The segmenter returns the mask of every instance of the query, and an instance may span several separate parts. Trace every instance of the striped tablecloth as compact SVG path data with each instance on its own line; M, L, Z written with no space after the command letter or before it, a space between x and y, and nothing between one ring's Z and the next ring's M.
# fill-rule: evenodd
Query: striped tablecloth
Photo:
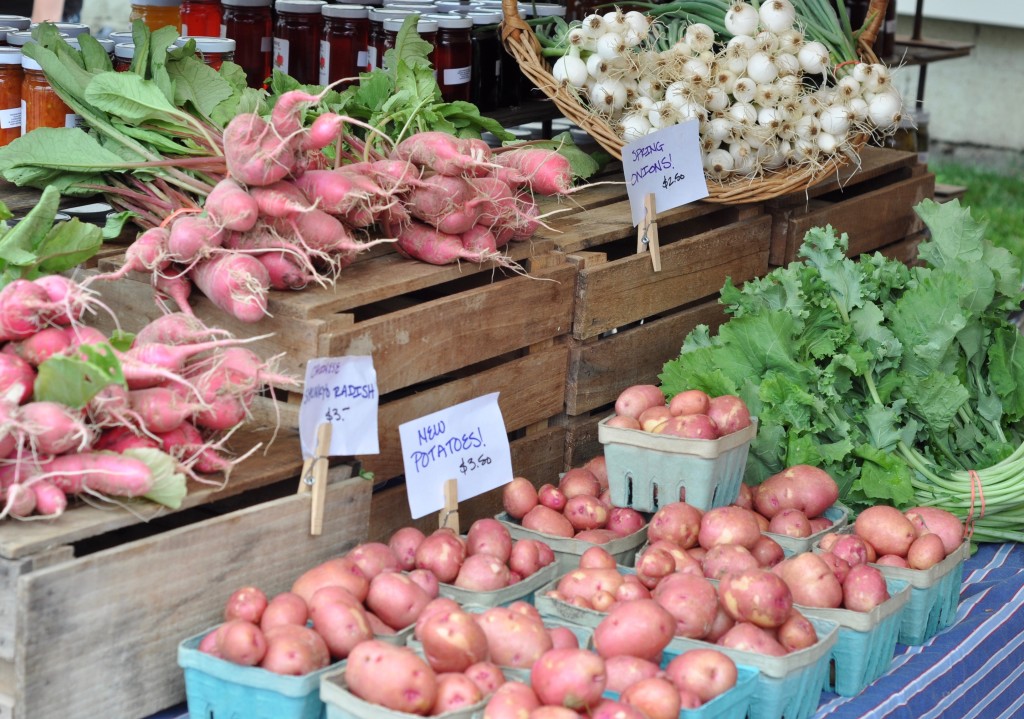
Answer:
M1024 716L1024 546L1016 544L986 544L966 561L960 603L955 624L939 634L923 646L909 647L898 644L890 670L856 697L846 698L824 692L815 719L1010 719ZM160 713L149 719L189 719L184 705Z

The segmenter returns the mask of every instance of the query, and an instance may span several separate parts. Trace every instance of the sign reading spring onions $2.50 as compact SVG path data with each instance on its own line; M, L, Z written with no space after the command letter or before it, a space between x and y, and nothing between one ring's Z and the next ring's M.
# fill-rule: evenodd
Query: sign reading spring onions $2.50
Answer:
M343 357L311 359L307 364L302 401L299 410L300 438L304 459L316 456L317 426L326 422L332 426L329 456L353 456L379 453L377 413L379 396L375 369L370 356L343 356Z
M509 445L504 421L497 401L499 393L491 393L402 424L399 428L411 517L415 519L440 510L444 507L444 484L449 479L457 479L459 502L508 483L513 478Z
M691 119L644 136L625 145L622 150L622 160L628 196L630 201L633 225L637 226L643 221L645 212L644 199L647 194L654 194L658 213L704 198L709 194L704 174L699 135L699 120Z

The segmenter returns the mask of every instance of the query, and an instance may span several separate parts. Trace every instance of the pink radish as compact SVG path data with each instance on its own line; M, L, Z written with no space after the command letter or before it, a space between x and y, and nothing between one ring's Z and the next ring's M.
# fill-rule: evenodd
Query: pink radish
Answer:
M225 128L223 137L226 164L229 175L238 181L250 187L271 184L288 176L299 160L292 142L281 135L259 115L252 113L244 113L234 117Z
M277 250L256 255L257 259L264 265L268 273L271 288L277 290L301 290L311 282L319 279L307 273L295 262L289 254L281 250Z
M281 94L278 98L271 113L270 123L281 136L287 136L303 131L303 113L308 106L317 104L322 100L322 95L312 95L302 90L291 90Z
M67 498L65 493L54 484L46 480L37 479L32 481L28 485L35 497L35 511L40 515L53 517L60 516L67 507Z
M117 497L141 497L153 488L153 475L148 465L139 459L111 452L90 451L80 453L60 455L40 464L40 473L67 494L79 494L90 490L105 495Z
M289 181L282 180L260 187L254 187L250 189L250 194L256 202L261 216L282 218L307 211L311 209L310 201L298 186ZM303 172L303 177L308 174Z
M142 418L143 426L149 431L155 433L167 432L173 430L198 411L204 409L203 405L184 401L178 393L167 387L153 387L153 388L129 391L129 402L132 409Z
M27 280L15 279L0 290L0 341L25 339L47 325L50 320L60 311L60 307L55 307L44 287Z
M207 257L223 243L227 231L217 226L210 216L197 214L186 214L178 216L172 223L167 241L167 251L173 261L188 264Z
M126 250L124 264L117 270L111 273L92 276L88 282L117 280L125 276L130 272L151 273L162 271L170 264L167 247L169 232L167 227L158 226L146 230L138 236L132 244Z
M471 145L452 135L437 131L428 131L414 134L401 141L392 152L391 159L406 160L417 166L440 174L453 176L468 175L483 175L489 172L490 166L484 157L471 155L475 148L479 156L480 151L478 147Z
M22 518L30 516L36 508L36 495L28 486L21 484L14 484L6 488L4 502L3 513L7 514L13 517Z
M267 315L267 295L270 285L270 279L266 269L257 259L247 255L231 252L225 252L211 257L197 264L191 271L192 281L212 303L242 322L255 323Z
M563 195L572 191L572 170L567 158L553 150L531 147L523 147L500 152L494 155L494 162L520 175L534 192L543 195Z
M320 150L336 142L342 133L347 117L328 112L319 115L311 124L308 129L308 133L302 144L302 150Z
M46 275L32 280L35 284L43 287L52 303L61 309L54 314L50 321L63 326L71 325L72 321L80 319L87 308L89 300L88 293L81 285L62 275Z
M0 388L4 388L4 394L16 385L20 385L20 390L12 398L15 403L19 404L27 400L32 395L36 374L34 368L28 363L16 355L0 352Z
M89 401L86 410L90 422L97 427L113 427L128 430L132 428L141 428L143 424L142 419L131 409L128 396L129 389L119 384L110 384L103 388ZM165 380L161 377L150 386L154 386ZM95 447L100 450L107 447Z
M163 315L151 321L136 334L132 345L160 344L173 345L186 344L205 341L211 339L215 336L229 334L226 330L215 328L209 328L200 320L193 316L178 312Z
M180 311L191 316L193 312L188 300L192 290L192 282L185 276L180 274L166 275L155 273L151 276L153 286L159 299L164 299L168 298L174 301Z
M115 426L103 432L93 445L92 450L106 450L121 453L128 449L147 448L161 448L161 442L149 436L137 434L129 427L121 426Z
M501 255L469 251L464 248L460 237L443 233L421 222L414 220L399 230L397 248L401 254L432 264L443 265L452 263L461 259L477 262L483 262L487 260L499 260Z
M19 408L18 415L19 423L23 428L33 449L40 454L61 454L71 451L82 451L90 446L94 438L93 433L81 419L80 413L56 402L42 401L27 402Z
M82 345L90 345L110 342L109 339L101 330L85 325L73 325L62 329L69 343L68 350L73 350Z
M369 175L354 172L344 166L336 170L309 170L295 180L295 185L303 194L305 198L319 209L334 215L341 215L354 212L369 203L372 198L384 198L386 194Z
M171 345L156 343L141 344L137 342L128 350L120 356L134 363L161 368L176 374L183 372L187 361L192 356L218 348L235 345L243 341L232 338L188 344Z
M489 228L479 224L462 233L461 237L461 241L464 248L471 252L496 254L498 249L496 238L492 233Z
M17 355L36 368L44 361L52 356L68 352L71 347L71 340L63 328L49 327L40 330L32 336L20 341L9 343Z
M228 476L235 463L220 456L212 443L206 441L199 430L192 424L185 422L177 428L171 431L160 435L163 450L183 463L190 463L197 472L204 473L212 473L221 472Z
M206 199L204 208L217 225L229 231L245 232L252 229L258 219L259 211L256 202L246 190L233 179L229 177L222 180L215 185Z

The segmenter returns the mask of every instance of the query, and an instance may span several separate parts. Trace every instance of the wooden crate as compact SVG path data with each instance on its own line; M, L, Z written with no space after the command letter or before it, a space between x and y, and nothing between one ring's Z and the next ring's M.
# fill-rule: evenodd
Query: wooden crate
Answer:
M93 719L139 719L184 701L183 675L176 662L179 641L221 621L224 601L237 587L254 584L273 594L287 589L302 570L343 552L365 539L368 532L370 486L363 479L350 479L350 466L332 468L322 536L309 536L310 494L296 495L297 471L290 458L299 457L296 441L238 471L224 493L190 494L187 509L141 522L120 508L76 508L52 523L5 522L0 528L0 603L5 621L0 626L0 716L4 719ZM277 477L278 482L252 490L246 480Z
M921 200L935 197L935 176L919 163L917 153L867 147L862 151L860 168L845 169L839 177L812 187L805 193L796 193L767 202L766 206L773 219L770 258L770 264L776 266L785 265L797 259L797 253L807 231L814 227L830 225L838 232L847 232L850 242L849 255L854 257L860 254L874 251L913 236L925 227L912 208Z

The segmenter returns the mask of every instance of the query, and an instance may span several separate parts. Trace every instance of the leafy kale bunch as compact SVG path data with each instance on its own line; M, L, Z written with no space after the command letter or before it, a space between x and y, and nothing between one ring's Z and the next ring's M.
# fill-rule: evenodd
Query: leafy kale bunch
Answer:
M927 199L915 208L932 236L918 248L921 265L912 267L877 254L850 259L846 234L838 237L830 226L809 231L800 250L801 260L737 287L727 280L720 297L731 317L713 337L703 324L686 337L680 357L667 363L660 377L667 397L689 388L741 396L761 422L747 464L746 481L755 483L788 466L805 463L822 467L838 481L842 499L856 508L880 502L902 507L920 504L940 506L972 520L980 514L984 495L985 515L974 524L977 539L1024 538L1017 528L1024 519L1024 452L1021 420L1024 415L1024 341L1009 317L1024 301L1020 261L983 239L984 227L956 202L941 205Z

